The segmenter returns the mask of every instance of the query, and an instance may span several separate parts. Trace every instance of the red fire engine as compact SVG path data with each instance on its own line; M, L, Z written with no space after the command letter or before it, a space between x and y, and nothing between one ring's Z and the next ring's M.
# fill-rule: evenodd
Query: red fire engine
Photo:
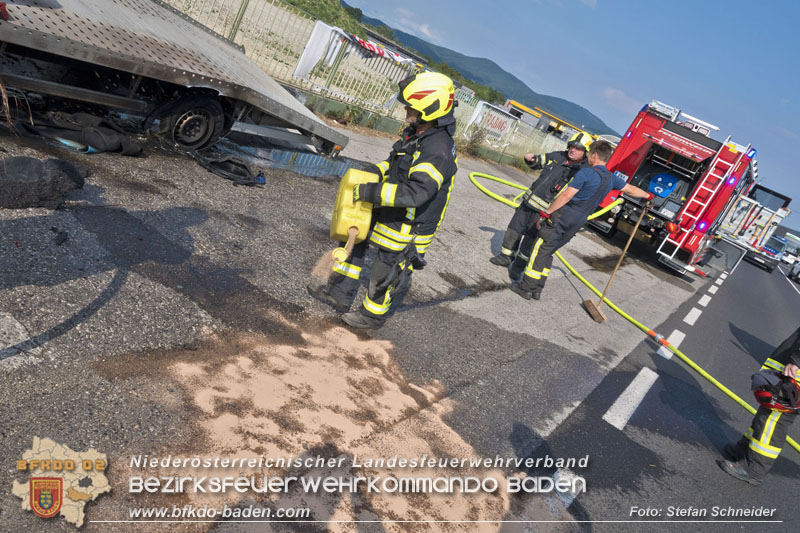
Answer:
M640 111L622 138L607 165L608 169L635 185L655 194L651 209L641 224L637 237L658 247L659 261L678 271L694 271L693 263L698 260L722 217L735 198L747 191L754 181L756 150L750 146L745 147L731 141L730 136L722 143L710 137L710 132L719 128L682 112L678 109L653 100ZM625 196L625 202L603 217L592 222L594 227L605 233L612 233L618 229L630 234L643 206L643 201ZM620 191L612 191L600 205L605 207L619 197Z

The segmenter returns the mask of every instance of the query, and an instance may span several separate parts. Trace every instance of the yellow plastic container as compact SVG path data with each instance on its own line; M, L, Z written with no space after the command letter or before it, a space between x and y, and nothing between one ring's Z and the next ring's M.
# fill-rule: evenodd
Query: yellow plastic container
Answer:
M330 238L339 241L347 241L350 228L357 227L359 231L354 242L359 243L366 239L370 226L373 203L363 201L353 202L353 189L355 185L369 183L377 183L380 177L376 174L353 169L349 169L343 177L340 183L334 208L330 229Z

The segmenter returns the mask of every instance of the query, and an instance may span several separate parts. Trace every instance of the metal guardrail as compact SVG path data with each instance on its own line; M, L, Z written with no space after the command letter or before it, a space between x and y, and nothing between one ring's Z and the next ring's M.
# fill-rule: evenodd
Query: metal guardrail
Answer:
M330 42L307 78L294 77L295 69L317 21L306 13L280 0L163 0L193 19L244 48L247 55L266 72L281 83L316 92L331 98L401 120L405 118L405 111L394 99L399 81L409 74L409 68L388 58L373 55L347 39ZM506 154L521 157L527 152L539 153L565 149L564 141L519 121L508 133L499 135L485 129L486 144ZM464 139L469 135L466 125L480 101L472 94L459 88L455 93L459 104L455 111L457 123L456 137ZM471 128L484 127L480 124Z

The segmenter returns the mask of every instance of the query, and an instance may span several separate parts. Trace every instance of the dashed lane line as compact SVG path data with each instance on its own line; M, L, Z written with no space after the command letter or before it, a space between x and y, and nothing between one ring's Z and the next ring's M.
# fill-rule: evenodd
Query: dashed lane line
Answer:
M713 286L712 286L708 289L708 293L713 295L714 294L718 291L719 287L715 285Z
M659 375L647 367L643 367L617 400L612 405L602 418L611 425L620 430L623 430L628 421L648 392Z
M671 345L677 349L685 338L686 334L678 330L674 330L667 338L667 342ZM673 353L665 347L663 346L659 348L657 353L663 357L667 359L671 359Z
M700 306L706 307L711 300L711 296L707 294L707 295L702 296L698 302Z
M721 285L724 280L724 278L720 277L715 282L716 285Z
M702 313L703 311L695 307L691 309L683 319L684 322L691 326L695 324L695 323Z

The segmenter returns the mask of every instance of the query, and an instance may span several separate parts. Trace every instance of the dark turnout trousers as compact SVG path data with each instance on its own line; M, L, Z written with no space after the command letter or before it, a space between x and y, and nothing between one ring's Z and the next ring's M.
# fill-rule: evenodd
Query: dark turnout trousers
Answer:
M535 238L538 233L535 224L539 217L539 211L532 208L525 203L516 209L505 233L501 250L501 254L508 256L512 259L519 253L520 257L526 261L529 259L530 250L532 246L527 247L527 254L519 247L524 236L526 242L530 237L534 243Z
M755 415L751 426L745 434L736 444L738 455L743 456L744 465L750 475L757 480L762 480L765 474L771 469L778 457L785 442L788 430L797 415L792 413L781 413L761 406Z
M587 214L584 209L571 208L566 206L554 213L549 221L543 221L532 249L529 260L525 269L521 288L528 291L541 290L547 280L553 261L553 254L573 237L581 228L586 221Z
M360 310L361 314L381 322L387 318L392 307L397 308L410 288L413 267L404 254L379 249L375 260L370 269L369 285ZM358 291L367 248L369 243L365 240L354 247L351 255L346 262L335 262L328 284L328 293L332 296L344 307L350 307Z

